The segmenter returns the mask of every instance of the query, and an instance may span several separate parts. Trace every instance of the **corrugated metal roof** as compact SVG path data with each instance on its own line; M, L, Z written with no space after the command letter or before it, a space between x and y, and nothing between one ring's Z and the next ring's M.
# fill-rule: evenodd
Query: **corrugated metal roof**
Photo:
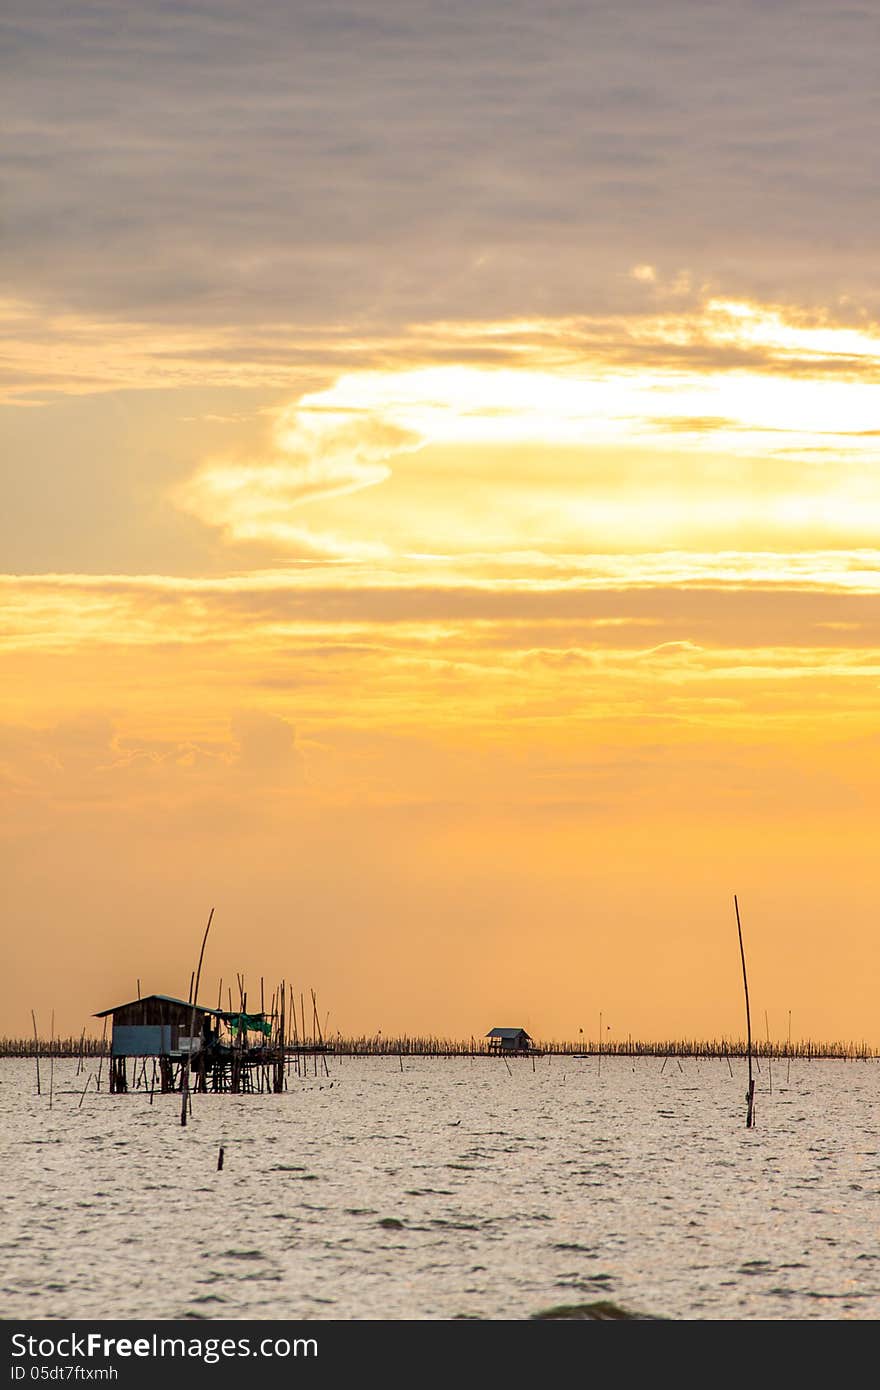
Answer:
M105 1017L125 1008L150 1000L157 1000L181 1006L185 1008L191 1007L191 1001L161 994L154 993L132 1001L128 1001L94 1014L93 1017ZM196 1005L197 1010L204 1014L216 1015L219 1011L206 1006Z
M486 1034L486 1038L491 1038L512 1039L521 1036L530 1037L524 1028L502 1027L495 1027Z

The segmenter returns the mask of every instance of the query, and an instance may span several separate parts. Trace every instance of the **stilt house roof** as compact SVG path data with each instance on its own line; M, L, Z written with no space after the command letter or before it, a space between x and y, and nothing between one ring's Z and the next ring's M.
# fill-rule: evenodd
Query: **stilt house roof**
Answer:
M93 1017L105 1017L138 1004L153 1000L179 1006L185 1009L193 1007L192 1001L179 999L175 997L162 994L150 994L133 1001L128 1001L94 1014ZM196 1011L200 1013L217 1016L221 1011L208 1007L196 1004Z

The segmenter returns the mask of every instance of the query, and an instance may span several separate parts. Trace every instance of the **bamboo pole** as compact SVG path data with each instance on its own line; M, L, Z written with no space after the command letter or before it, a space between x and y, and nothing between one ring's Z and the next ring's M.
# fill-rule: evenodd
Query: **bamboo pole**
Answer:
M279 986L279 1016L276 1022L275 1035L276 1060L273 1081L274 1092L278 1094L282 1092L284 1080L285 1042L285 1029L286 1025L285 1014L286 997L285 992L285 984L282 979Z
M52 1110L53 1100L54 1062L54 1009L51 1014L50 1033L50 1079L49 1102L49 1109Z
M329 1070L323 1049L324 1045L324 1036L321 1029L319 1018L315 991L311 988L311 994L313 1006L314 1027L317 1033L317 1040L322 1049L322 1059L325 1074L329 1076ZM401 1071L403 1069L401 1060ZM317 1073L317 1063L316 1065L316 1075Z
M103 1022L101 1053L99 1059L99 1065L96 1083L96 1091L100 1090L101 1079L106 1040L107 1019L105 1015Z
M39 1063L39 1042L35 1014L31 1009L32 1016L35 1047L37 1096L41 1096L40 1070Z
M788 1012L788 1048L786 1085L788 1085L790 1081L791 1044L791 1009Z
M288 1025L288 1041L292 1043L293 1049L293 1064L298 1078L301 1074L299 1049L300 1043L297 1020L295 994L292 988L292 984L288 980L288 996L291 1001L291 1016ZM290 1061L286 1073L290 1075Z
M747 1028L748 1071L749 1075L748 1089L746 1097L747 1101L747 1108L746 1127L751 1128L754 1124L754 1082L752 1070L752 1045L749 1000L745 956L742 936L741 925L737 896L734 894L734 900L739 942L741 955L744 986Z
M290 983L282 979L279 985L281 1012L279 1023L279 1038L281 1059L279 1073L279 1080L278 1093L283 1093L289 1071L288 1045L290 1030L290 1021L289 1012L293 998ZM292 1009L295 1020L295 1003Z
M182 1096L181 1117L181 1126L185 1127L187 1123L187 1112L189 1096L189 1076L195 1025L195 1017L197 996L204 953L207 939L214 913L212 906L202 940L197 969L194 976L194 986L191 986L191 1009L189 1047L184 1063L183 1074L181 1085Z

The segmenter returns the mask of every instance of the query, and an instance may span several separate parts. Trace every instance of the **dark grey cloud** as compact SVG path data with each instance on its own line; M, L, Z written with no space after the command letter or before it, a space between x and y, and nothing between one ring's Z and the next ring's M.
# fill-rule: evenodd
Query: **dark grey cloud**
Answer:
M875 64L880 28L877 6L694 0L613 0L536 4L531 0L351 0L224 0L172 4L147 0L8 0L2 25L5 207L3 237L6 290L54 305L160 319L403 321L431 317L626 308L646 293L621 275L629 262L648 260L671 272L683 266L736 292L819 301L847 292L873 307L877 124Z

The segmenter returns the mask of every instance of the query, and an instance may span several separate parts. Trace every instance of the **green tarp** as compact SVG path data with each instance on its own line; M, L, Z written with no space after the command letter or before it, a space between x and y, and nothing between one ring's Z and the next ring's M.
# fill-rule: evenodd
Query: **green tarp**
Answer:
M258 1031L271 1038L272 1024L261 1014L257 1015L245 1013L230 1014L225 1012L222 1016L228 1024L233 1035L237 1035L242 1026L246 1031L253 1032Z

